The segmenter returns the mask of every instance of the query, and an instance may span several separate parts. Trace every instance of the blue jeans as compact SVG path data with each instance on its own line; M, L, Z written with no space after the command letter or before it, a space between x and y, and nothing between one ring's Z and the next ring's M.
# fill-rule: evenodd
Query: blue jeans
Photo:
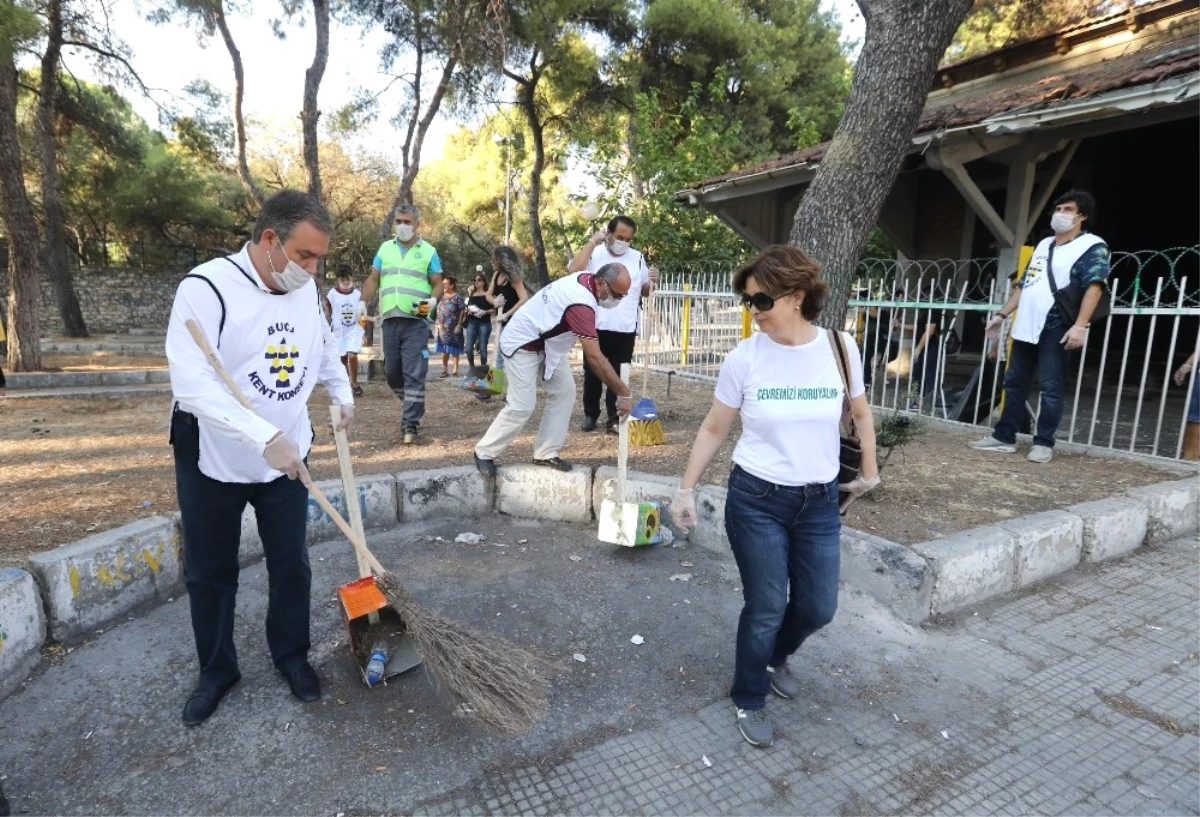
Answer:
M770 684L767 666L781 667L808 637L829 623L836 612L840 563L839 489L836 481L792 487L773 484L752 475L735 465L729 478L725 512L726 531L742 578L744 602L737 631L735 669L731 697L737 707L748 710L763 709Z
M1014 340L1009 358L1004 385L1005 394L1004 410L993 432L993 438L1007 444L1015 444L1017 431L1023 419L1030 386L1035 370L1039 376L1040 404L1034 438L1034 444L1053 448L1055 442L1054 438L1064 410L1066 352L1061 342L1065 332L1060 326L1051 325L1049 321L1042 331L1037 344Z
M474 366L474 352L477 341L480 352L480 365L488 366L488 345L493 325L488 321L468 318L465 324L465 349L469 366Z

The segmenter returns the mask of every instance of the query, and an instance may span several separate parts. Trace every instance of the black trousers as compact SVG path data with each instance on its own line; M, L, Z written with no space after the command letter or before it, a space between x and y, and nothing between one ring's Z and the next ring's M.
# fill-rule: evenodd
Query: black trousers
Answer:
M585 356L584 365L583 408L586 416L599 418L600 400L602 390L606 391L605 400L607 417L613 419L617 418L617 394L610 388L605 390L604 384L588 364ZM604 330L598 330L599 348L619 376L621 365L632 361L636 338L636 333L629 333Z
M242 514L247 503L254 507L268 571L267 642L274 666L281 670L306 662L310 644L310 604L311 570L305 540L308 498L303 484L284 476L268 483L226 483L206 477L198 468L199 428L194 415L176 410L171 425L178 498L182 519L185 575L202 687L226 687L240 678L234 639L235 605L240 569L238 556Z

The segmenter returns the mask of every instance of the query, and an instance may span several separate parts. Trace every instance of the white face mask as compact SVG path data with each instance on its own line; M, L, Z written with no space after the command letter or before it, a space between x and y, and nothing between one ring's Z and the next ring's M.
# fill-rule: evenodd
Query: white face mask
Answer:
M621 300L613 296L611 290L608 290L609 294L604 298L597 297L597 303L601 308L610 309L615 308Z
M414 234L414 229L413 225L407 224L398 224L395 229L395 233L397 240L403 243L411 240Z
M1057 234L1065 233L1074 228L1076 217L1074 214L1063 212L1057 212L1052 215L1050 225L1053 231Z
M267 257L272 270L273 279L280 290L288 292L299 289L312 280L312 276L302 267L290 259L283 248L282 242L280 240L280 248L284 253L287 262L282 272L275 271L274 265L269 253Z
M618 239L613 239L610 250L613 255L618 256L623 255L630 247L630 242Z

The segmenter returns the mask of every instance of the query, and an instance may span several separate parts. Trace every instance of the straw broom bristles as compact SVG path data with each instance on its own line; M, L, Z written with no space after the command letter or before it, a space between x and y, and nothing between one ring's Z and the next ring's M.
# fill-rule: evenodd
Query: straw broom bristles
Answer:
M526 650L498 637L480 636L458 623L440 616L417 603L390 573L377 576L377 582L392 606L405 621L407 631L424 663L438 681L462 699L482 721L504 735L513 735L529 729L548 706L548 664Z

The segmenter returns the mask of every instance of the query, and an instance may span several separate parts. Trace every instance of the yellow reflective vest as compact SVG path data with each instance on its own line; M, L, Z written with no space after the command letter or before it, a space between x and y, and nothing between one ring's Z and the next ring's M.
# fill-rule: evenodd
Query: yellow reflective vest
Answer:
M418 303L432 297L432 286L428 277L430 264L435 254L433 246L421 239L405 252L394 239L382 244L377 254L381 262L379 287L380 299L379 313L384 319L402 315L411 316L415 314Z

